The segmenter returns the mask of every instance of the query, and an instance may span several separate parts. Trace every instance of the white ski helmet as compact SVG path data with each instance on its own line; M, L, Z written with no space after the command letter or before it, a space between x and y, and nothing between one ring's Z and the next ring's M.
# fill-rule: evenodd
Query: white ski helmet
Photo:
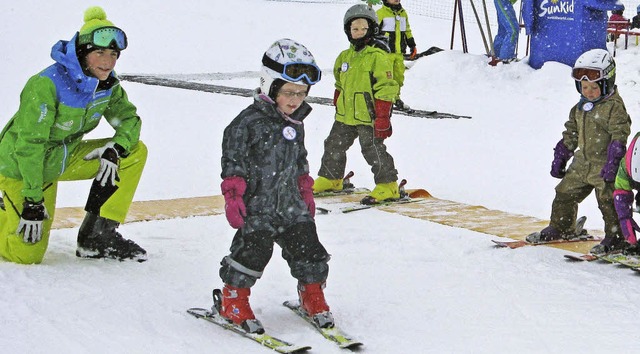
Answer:
M632 140L626 153L625 158L625 168L629 177L631 177L634 182L640 182L640 144L638 141L638 135L632 139Z
M580 55L575 64L572 71L572 76L575 81L578 92L582 94L580 81L585 80L598 83L603 97L612 92L615 84L615 71L616 65L614 60L607 50L601 49L592 49Z
M279 89L287 82L311 86L320 81L321 77L321 71L316 64L314 57L308 49L303 45L291 39L285 38L277 41L272 44L263 55L260 82L260 88L261 92L274 99Z

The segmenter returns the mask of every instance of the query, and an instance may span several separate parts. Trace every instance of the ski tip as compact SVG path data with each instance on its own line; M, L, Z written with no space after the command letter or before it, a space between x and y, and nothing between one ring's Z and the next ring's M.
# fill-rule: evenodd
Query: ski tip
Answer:
M409 197L412 198L429 198L433 196L426 190L424 189L417 189L410 192L409 193Z

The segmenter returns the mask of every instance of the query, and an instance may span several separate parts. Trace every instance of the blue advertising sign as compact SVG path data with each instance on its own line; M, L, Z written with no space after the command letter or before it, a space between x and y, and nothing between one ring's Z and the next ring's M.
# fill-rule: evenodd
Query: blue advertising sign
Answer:
M607 23L608 18L607 11L622 9L623 5L617 4L617 0L523 0L523 16L526 32L530 37L530 50L529 65L538 70L546 61L554 61L573 66L577 58L586 51L597 48L606 49Z

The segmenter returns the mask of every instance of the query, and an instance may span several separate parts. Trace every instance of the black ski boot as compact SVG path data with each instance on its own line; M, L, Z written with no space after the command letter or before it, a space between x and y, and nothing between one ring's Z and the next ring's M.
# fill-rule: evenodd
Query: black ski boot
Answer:
M85 217L79 231L77 242L76 256L84 258L105 258L116 259L121 261L129 259L143 262L147 260L146 251L133 241L123 238L121 234L116 231L119 223L88 212Z

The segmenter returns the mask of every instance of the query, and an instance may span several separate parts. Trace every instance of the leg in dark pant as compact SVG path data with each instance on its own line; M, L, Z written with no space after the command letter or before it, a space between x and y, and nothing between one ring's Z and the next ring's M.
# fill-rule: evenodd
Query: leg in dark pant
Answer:
M321 162L321 166L318 175L331 180L342 179L344 175L346 166L347 158L346 151L353 145L358 133L356 127L346 125L335 120L329 135L324 142L324 153Z
M322 283L326 281L329 269L328 264L330 257L323 245L319 242L315 223L310 222L306 223L299 223L292 226L279 236L278 243L282 248L282 256L288 263L291 270L291 275L303 284Z
M398 179L397 175L398 173L395 167L393 158L388 152L383 139L374 137L374 130L372 126L357 126L360 146L361 144L361 151L367 163L371 166L371 170L374 175L374 180L376 184L387 183L397 181Z
M230 254L222 260L219 274L224 283L239 288L249 288L254 285L258 278L260 278L273 253L273 236L271 232L267 231L257 231L244 235L241 229L236 232L230 248Z

